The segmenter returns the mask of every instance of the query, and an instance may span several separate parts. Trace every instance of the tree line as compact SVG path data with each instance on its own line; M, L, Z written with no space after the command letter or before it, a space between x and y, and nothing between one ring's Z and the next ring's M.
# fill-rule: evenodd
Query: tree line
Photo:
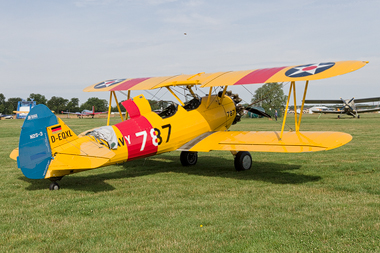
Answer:
M27 101L34 101L38 104L43 104L47 106L51 110L57 113L61 113L62 111L77 112L85 110L92 110L92 106L95 106L96 111L108 111L108 104L107 100L94 97L90 98L83 104L79 105L79 98L66 99L62 97L54 96L48 100L44 95L39 94L31 93L27 99ZM18 102L24 100L19 97L15 97L6 99L5 95L0 92L0 113L5 114L13 114L13 111L16 111L18 106ZM115 106L116 112L118 108Z
M77 98L66 99L62 97L53 96L48 100L44 95L31 93L27 99L27 101L34 101L38 104L44 104L51 110L57 113L61 113L62 111L75 112L79 112L85 110L92 110L92 106L94 106L96 111L108 111L108 101L104 99L100 99L96 97L91 97L84 104L79 105L79 99ZM251 102L252 102L252 106L260 106L264 108L267 113L273 115L274 111L277 110L280 117L284 109L287 98L282 89L283 87L282 83L267 83L256 90ZM23 100L19 97L10 98L6 100L5 96L0 92L0 113L5 114L13 114L17 109L18 102ZM166 108L170 101L163 101L149 100L152 110L156 110ZM118 112L117 106L113 106L111 109L112 112ZM121 111L125 112L125 108L121 105L122 101L119 104Z
M51 110L57 113L66 112L80 112L84 110L92 110L92 106L94 106L96 111L108 111L108 101L104 99L100 99L96 97L92 97L88 99L84 104L79 105L79 99L77 98L66 99L62 97L53 96L49 100L43 95L39 94L31 93L27 99L27 101L34 101L38 104L42 104L47 106ZM16 111L18 106L18 102L24 100L19 97L15 97L6 99L5 95L0 92L0 113L7 115L8 114L14 114L13 111ZM153 111L161 108L165 108L167 103L166 101L160 101L148 100L151 105ZM111 112L117 112L118 110L117 105L111 107ZM126 111L124 107L120 104L125 100L121 100L119 104L121 111L124 112Z

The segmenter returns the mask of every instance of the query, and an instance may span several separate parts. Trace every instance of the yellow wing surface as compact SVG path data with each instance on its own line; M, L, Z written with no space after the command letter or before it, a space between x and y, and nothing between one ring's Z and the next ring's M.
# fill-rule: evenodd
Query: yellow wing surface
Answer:
M102 91L140 90L147 90L170 86L185 85L200 85L200 87L210 87L264 83L277 82L282 82L314 80L322 79L336 76L348 73L356 70L366 65L369 62L363 61L341 61L337 62L329 62L291 66L259 69L242 71L233 71L210 73L201 73L189 75L184 74L171 76L143 78L117 79L104 81L90 86L83 90L87 92Z
M280 133L275 131L221 131L219 132L208 132L198 137L179 148L180 151L203 152L208 152L214 150L242 151L263 152L280 152L287 153L310 152L334 149L339 147L351 141L352 136L348 134L339 132L285 132L280 140Z

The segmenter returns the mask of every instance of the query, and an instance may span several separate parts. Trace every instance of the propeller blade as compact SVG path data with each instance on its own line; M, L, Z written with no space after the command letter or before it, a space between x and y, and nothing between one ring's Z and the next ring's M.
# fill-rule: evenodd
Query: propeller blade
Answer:
M271 118L271 116L264 112L254 108L248 107L245 108L245 109L250 112L261 116Z

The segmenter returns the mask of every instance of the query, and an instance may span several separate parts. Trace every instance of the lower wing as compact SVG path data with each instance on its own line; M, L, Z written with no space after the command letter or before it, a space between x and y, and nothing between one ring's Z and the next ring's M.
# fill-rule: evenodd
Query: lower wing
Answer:
M343 111L326 111L312 110L313 113L317 113L332 114L337 114L346 113Z
M287 153L310 152L334 149L339 147L347 143L352 140L352 136L348 134L339 132L284 132L281 140L280 137L280 132L272 131L226 131L224 132L208 132L196 138L179 148L180 151L203 152L208 152L212 150L246 151L259 152L278 152Z
M365 109L357 110L357 113L361 113L372 112L380 111L380 108L376 108L372 109Z

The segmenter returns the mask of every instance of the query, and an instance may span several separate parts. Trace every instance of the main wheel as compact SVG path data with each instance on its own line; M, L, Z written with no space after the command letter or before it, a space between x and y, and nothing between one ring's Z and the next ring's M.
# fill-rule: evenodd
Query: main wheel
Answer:
M57 182L52 182L50 185L49 189L52 190L59 190L60 188L60 187Z
M252 159L250 153L246 151L239 151L236 155L234 161L235 169L238 171L248 170L251 168L252 164Z
M181 164L184 166L191 166L196 164L197 162L198 157L198 153L196 152L194 152L182 151L180 157Z

